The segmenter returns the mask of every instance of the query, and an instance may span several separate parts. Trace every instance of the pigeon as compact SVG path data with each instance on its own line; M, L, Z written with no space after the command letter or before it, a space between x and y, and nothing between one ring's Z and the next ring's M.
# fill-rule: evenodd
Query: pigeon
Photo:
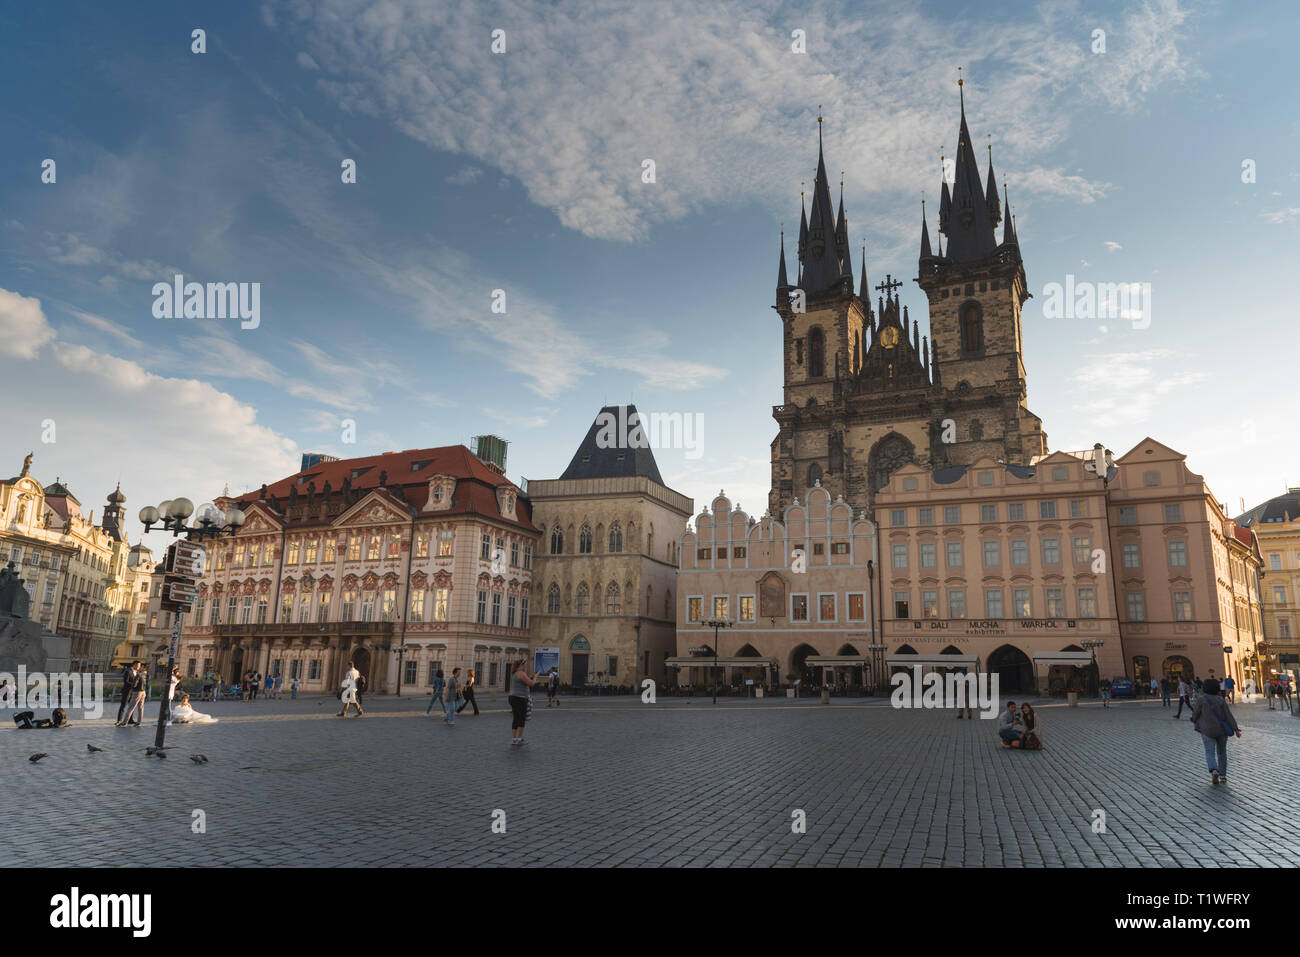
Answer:
M49 754L45 753L33 753L29 758L29 762L34 763L38 762Z
M194 764L198 764L207 763L209 759L204 754L191 754L190 757Z
M161 759L165 759L167 756L164 750L158 748L155 752L155 756Z
M87 746L88 752L92 753L105 751L104 749L93 745L88 743Z

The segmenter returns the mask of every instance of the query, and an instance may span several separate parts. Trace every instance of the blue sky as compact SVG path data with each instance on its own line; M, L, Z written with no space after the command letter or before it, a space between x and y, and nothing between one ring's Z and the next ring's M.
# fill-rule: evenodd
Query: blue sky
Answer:
M42 481L59 475L96 511L119 477L131 508L181 493L199 500L291 474L305 449L352 455L456 443L487 431L510 439L510 477L557 477L603 403L704 415L703 455L658 450L663 477L702 506L720 489L761 512L769 483L770 406L781 402L780 325L771 308L780 228L797 234L800 182L814 175L818 104L823 108L828 169L843 170L851 245L867 242L871 282L894 273L914 317L927 314L915 282L921 196L938 197L941 152L955 149L959 64L975 143L991 142L998 179L1008 181L1030 287L1024 322L1030 401L1056 450L1105 443L1119 454L1148 434L1184 452L1232 512L1300 482L1291 370L1283 365L1300 197L1293 67L1298 17L1286 3L1112 3L972 4L594 3L324 3L55 5L0 11L0 124L0 377L6 386L0 449L14 471L31 448ZM261 322L153 318L151 287L178 272L195 281L261 282ZM1151 283L1151 324L1043 317L1044 287L1075 281ZM507 314L490 311L492 289L506 290ZM191 53L192 29L206 30L207 53ZM355 159L357 183L341 183L340 162ZM57 182L40 182L44 159L57 161ZM807 53L790 51L794 29L806 30ZM505 29L506 52L491 52L492 30ZM642 183L643 159L656 161L656 183ZM356 444L340 441L346 419L356 420ZM1092 52L1094 30L1106 31L1106 52ZM1254 160L1256 182L1242 182L1243 161Z

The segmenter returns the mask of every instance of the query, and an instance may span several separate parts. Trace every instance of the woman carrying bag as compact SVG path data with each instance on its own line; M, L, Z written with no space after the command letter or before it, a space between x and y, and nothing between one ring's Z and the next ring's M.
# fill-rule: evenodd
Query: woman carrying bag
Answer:
M531 698L530 689L536 682L536 677L528 674L526 670L527 658L520 658L516 663L509 685L508 699L512 713L512 746L524 745L523 730L531 708Z
M1227 742L1229 735L1242 736L1239 727L1225 699L1220 696L1218 680L1207 679L1193 710L1192 719L1195 729L1202 735L1208 768L1214 785L1227 780Z

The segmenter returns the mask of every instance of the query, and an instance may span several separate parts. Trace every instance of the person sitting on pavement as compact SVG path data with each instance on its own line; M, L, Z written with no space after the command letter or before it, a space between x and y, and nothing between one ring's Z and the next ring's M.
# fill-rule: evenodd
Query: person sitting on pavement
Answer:
M997 732L1005 747L1013 747L1019 741L1022 732L1016 727L1020 720L1014 701L1009 701L1006 708L999 717Z
M1021 706L1021 723L1024 730L1019 742L1011 744L1012 746L1027 750L1042 750L1042 725L1031 705L1027 702Z

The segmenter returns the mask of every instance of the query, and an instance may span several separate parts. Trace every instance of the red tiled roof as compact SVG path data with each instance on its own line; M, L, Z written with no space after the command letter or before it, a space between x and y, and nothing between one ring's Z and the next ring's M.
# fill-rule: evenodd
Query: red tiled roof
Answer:
M1248 546L1252 545L1254 537L1253 531L1247 527L1238 524L1234 526L1234 534L1237 539Z
M495 491L500 485L516 488L516 518L513 523L527 530L537 531L531 522L531 509L527 500L518 495L517 487L504 476L489 468L463 445L395 452L317 464L267 486L267 497L274 496L282 507L294 487L304 497L308 482L314 483L317 495L321 494L328 480L332 494L337 494L346 479L359 472L351 481L351 489L368 492L380 488L380 474L386 472L386 497L400 506L404 504L418 511L427 500L429 479L443 473L458 479L450 507L435 514L478 514L501 521L511 521L500 514ZM247 504L261 499L260 491L240 497ZM399 487L403 488L405 503L392 492Z

